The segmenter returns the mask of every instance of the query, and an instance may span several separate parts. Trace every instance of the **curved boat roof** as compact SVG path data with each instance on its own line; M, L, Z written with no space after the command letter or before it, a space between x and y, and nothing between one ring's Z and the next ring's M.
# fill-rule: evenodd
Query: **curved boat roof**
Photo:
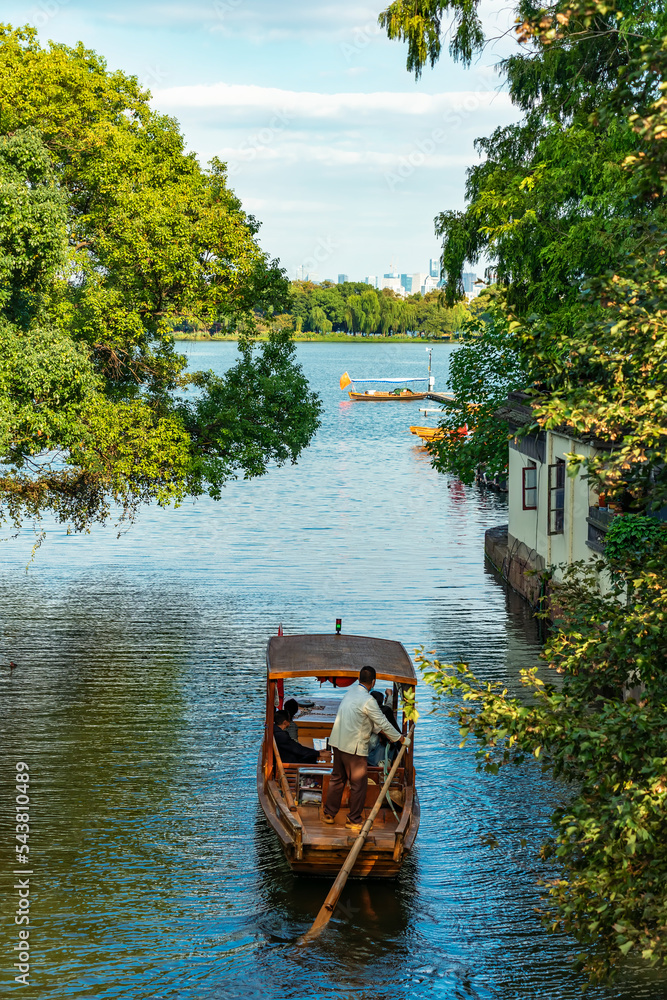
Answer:
M380 378L358 379L350 377L352 383L366 383L370 384L372 383L395 384L413 382L428 381L429 375L421 377L407 377L394 379L392 378Z
M274 636L267 643L267 667L269 679L293 677L357 677L362 666L368 665L375 668L378 679L387 680L401 684L417 684L417 678L413 665L404 647L400 642L363 636L329 634L317 634Z

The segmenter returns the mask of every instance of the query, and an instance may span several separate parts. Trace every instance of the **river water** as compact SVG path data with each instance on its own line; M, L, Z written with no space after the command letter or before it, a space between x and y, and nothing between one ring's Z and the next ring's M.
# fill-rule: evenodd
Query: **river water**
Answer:
M15 995L14 946L13 770L16 759L28 762L31 774L31 993L42 1000L69 997L200 1000L310 998L374 1000L576 998L582 985L569 966L573 943L543 931L533 909L539 905L538 878L548 873L535 858L557 793L531 765L491 778L476 773L473 751L459 748L456 724L432 706L428 688L419 686L421 718L415 750L423 818L416 849L396 883L349 883L328 934L301 954L292 947L322 903L326 882L293 878L260 814L255 792L255 767L264 703L265 644L281 622L286 632L332 631L339 616L346 632L400 639L410 651L422 643L445 659L467 659L480 674L516 685L519 669L536 661L540 636L523 603L497 580L483 562L483 531L506 520L506 499L436 474L407 428L422 419L415 404L351 404L338 388L339 375L422 375L427 367L424 346L355 344L300 344L298 358L325 402L324 425L298 465L272 471L259 481L230 483L220 504L202 498L170 512L152 508L120 539L111 528L73 537L54 527L27 574L31 534L3 542L0 581L0 673L2 937L0 997ZM638 970L613 987L591 990L593 1000L638 1000L664 996L664 985ZM223 371L235 358L234 344L182 344L194 367ZM451 346L433 349L437 386L444 389ZM501 845L493 852L480 841L493 833Z

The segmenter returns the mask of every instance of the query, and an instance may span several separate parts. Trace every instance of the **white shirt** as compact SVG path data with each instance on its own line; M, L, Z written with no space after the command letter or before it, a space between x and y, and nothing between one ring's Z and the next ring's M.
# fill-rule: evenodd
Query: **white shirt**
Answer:
M374 732L383 732L393 743L402 736L387 720L375 700L361 683L357 683L348 690L340 703L329 741L329 745L345 752L368 757L370 736Z

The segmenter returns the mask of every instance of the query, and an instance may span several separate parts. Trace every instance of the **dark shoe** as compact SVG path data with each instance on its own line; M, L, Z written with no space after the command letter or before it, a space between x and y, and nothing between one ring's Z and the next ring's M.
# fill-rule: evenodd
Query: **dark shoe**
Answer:
M327 824L335 824L335 817L330 816L324 812L323 811L322 816L323 822Z
M363 823L356 823L352 822L348 819L345 824L346 829L350 830L356 833L360 833L363 827Z

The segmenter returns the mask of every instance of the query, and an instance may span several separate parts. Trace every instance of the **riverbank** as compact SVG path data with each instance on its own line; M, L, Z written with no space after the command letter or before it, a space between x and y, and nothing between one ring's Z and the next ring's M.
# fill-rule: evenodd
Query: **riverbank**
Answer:
M367 335L357 334L349 336L345 334L332 334L325 335L309 334L305 335L293 334L293 340L298 343L412 343L439 344L458 343L458 335L451 336L415 337L400 335ZM234 342L240 339L235 335L216 335L174 332L174 341L221 342ZM259 334L254 339L261 342L268 341L268 334Z

